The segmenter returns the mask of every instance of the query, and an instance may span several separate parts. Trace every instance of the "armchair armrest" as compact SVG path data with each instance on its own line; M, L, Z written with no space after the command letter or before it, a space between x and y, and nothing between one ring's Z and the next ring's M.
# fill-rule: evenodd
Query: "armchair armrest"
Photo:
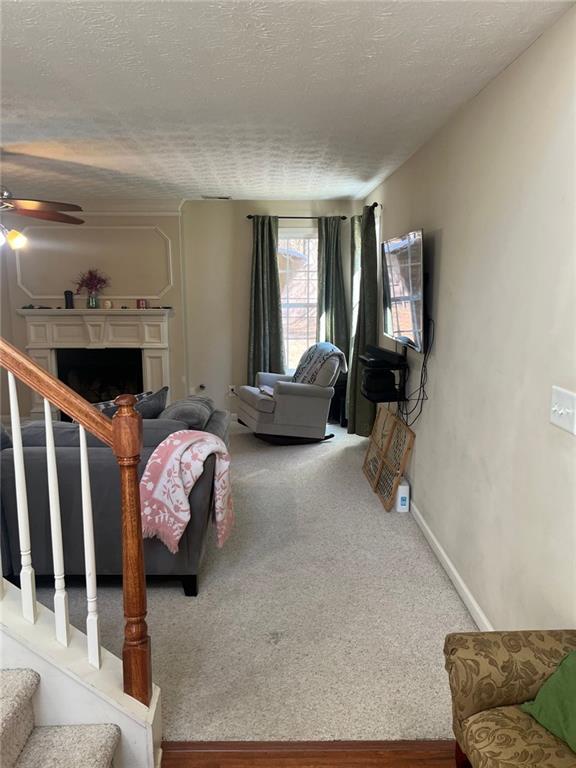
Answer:
M273 387L279 381L292 381L292 376L288 374L280 374L264 372L260 372L256 374L256 383L255 381L257 387L264 386L268 386Z
M284 395L310 397L330 400L334 396L334 389L331 387L322 387L312 384L306 384L289 381L278 381L274 387L274 396Z
M454 731L457 739L461 733L461 722L475 713L496 707L517 705L534 698L542 685L555 670L566 655L576 649L576 630L550 630L542 631L488 632L450 634L446 637L444 649L445 663L451 689Z

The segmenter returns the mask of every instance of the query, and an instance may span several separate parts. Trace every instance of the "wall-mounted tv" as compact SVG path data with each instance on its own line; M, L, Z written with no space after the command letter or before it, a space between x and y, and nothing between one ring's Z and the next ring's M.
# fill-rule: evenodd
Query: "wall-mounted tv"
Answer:
M416 230L385 241L382 245L382 274L384 321L383 328L385 335L397 342L418 352L425 352L424 323L424 303L423 235L422 230Z

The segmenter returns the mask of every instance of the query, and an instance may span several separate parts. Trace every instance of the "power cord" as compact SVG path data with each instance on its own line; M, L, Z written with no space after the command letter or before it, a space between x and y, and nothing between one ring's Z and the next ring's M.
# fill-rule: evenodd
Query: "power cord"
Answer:
M434 321L429 317L429 342L425 353L420 372L420 380L418 385L415 389L408 393L405 400L398 403L398 415L401 419L408 427L412 427L416 422L422 413L424 403L428 400L426 388L428 375L427 366L428 360L433 346L434 338Z

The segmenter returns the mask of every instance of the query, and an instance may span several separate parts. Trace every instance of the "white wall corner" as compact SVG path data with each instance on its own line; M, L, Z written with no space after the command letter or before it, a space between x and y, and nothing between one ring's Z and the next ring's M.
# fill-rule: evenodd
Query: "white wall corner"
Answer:
M410 508L412 515L437 558L447 574L480 631L495 631L493 626L458 571L455 566L415 504L412 502Z

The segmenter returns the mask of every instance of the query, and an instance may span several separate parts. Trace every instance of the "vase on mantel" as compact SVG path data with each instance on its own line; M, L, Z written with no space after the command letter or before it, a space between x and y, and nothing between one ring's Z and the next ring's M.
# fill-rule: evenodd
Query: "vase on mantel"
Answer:
M87 299L87 309L99 309L100 303L99 294L96 292L89 292Z

